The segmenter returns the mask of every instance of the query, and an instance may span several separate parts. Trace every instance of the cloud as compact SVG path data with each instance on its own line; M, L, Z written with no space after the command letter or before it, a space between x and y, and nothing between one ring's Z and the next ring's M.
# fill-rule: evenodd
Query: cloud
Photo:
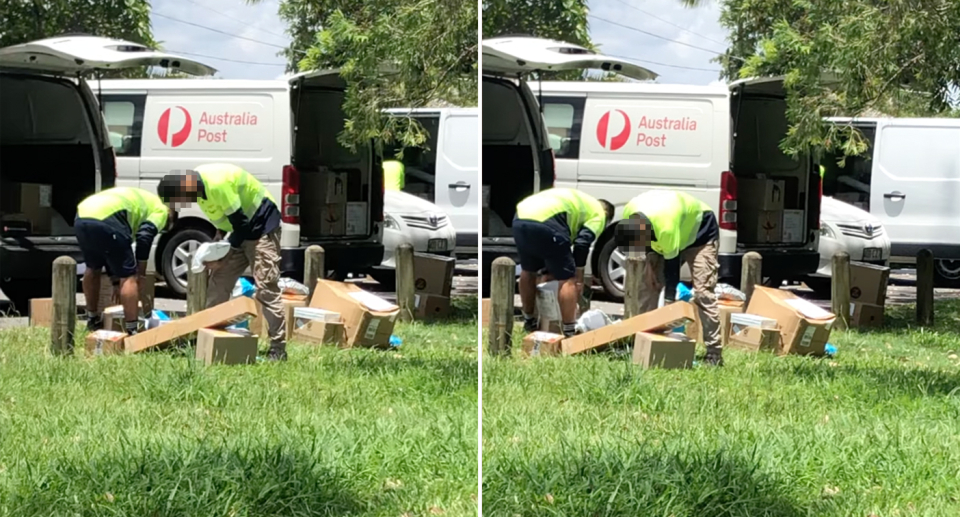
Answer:
M264 0L257 5L251 6L240 0L154 0L151 19L154 37L166 51L199 54L207 57L183 55L212 66L218 70L217 77L232 79L274 79L284 72L285 59L276 54L289 43L289 37L284 34L285 25L277 14L278 0ZM158 14L195 24L191 25L156 15ZM199 25L218 30L224 33L215 32L194 25ZM241 63L223 60L224 58L239 61L246 61L250 63Z
M714 2L699 8L684 8L678 0L594 0L589 3L591 17L589 23L591 37L602 53L614 56L634 58L638 63L658 73L658 82L707 85L719 77L719 65L710 61L726 48L725 37L727 32L719 26L720 7ZM597 19L601 18L629 27L658 35L673 41L669 41ZM682 69L663 65L707 69L711 71ZM642 9L645 13L634 8Z

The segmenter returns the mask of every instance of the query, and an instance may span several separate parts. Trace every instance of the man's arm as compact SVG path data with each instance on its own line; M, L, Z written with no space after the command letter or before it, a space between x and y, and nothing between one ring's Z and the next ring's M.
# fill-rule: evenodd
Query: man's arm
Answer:
M138 262L145 262L148 260L152 244L158 232L157 226L152 221L146 221L139 226L136 236L136 248L135 255Z
M244 214L242 210L238 210L227 216L233 228L228 237L228 240L232 248L239 249L244 241L247 240L251 233L250 225L251 221Z
M584 226L580 230L573 244L573 251L575 266L579 268L585 266L589 253L591 244L595 241L596 235L593 230Z
M665 304L675 302L677 289L680 279L680 273L681 261L679 256L664 262L664 269L665 289L664 298Z

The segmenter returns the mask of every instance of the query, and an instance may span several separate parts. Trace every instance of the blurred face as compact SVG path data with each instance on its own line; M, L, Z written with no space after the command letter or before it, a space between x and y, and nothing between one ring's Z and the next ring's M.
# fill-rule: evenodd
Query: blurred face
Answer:
M170 197L167 201L168 206L173 210L177 210L184 208L197 201L197 192L198 190L197 177L191 174L183 174L180 179L180 184L175 195Z
M652 239L650 226L645 221L641 221L634 219L628 219L620 222L618 241L620 250L628 254L646 252Z

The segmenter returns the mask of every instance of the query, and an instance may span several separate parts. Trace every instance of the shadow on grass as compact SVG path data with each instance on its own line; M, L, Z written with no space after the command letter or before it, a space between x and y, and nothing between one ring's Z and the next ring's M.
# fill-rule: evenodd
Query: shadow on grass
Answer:
M412 370L419 370L438 380L442 380L442 392L446 394L448 389L458 390L472 387L475 391L478 382L477 371L477 359L465 357L433 359L416 357L405 357L401 359L396 359L390 354L366 354L352 357L348 368L360 370L377 376L390 377L408 374ZM402 353L402 348L397 350Z
M793 382L797 376L811 380L841 383L851 379L873 385L881 399L905 395L915 397L953 395L960 393L960 374L931 369L884 367L845 365L827 368L813 362L802 362L787 370L782 369L765 372L765 375L779 375L786 382Z
M157 516L176 515L332 516L359 512L364 507L350 490L343 474L330 471L319 462L320 450L300 450L252 443L242 449L221 446L191 445L175 446L149 445L136 451L119 449L90 459L62 456L23 468L18 477L12 468L7 475L20 478L5 485L8 493L0 493L0 500L17 510L17 516L76 515L80 516L119 515Z
M816 509L803 507L791 497L787 482L759 471L757 460L723 451L703 453L690 452L678 453L652 449L648 444L636 444L636 450L601 451L599 455L584 453L529 462L519 458L501 458L484 463L484 510L491 515L597 515L630 517L650 515L742 516L799 517L817 513Z

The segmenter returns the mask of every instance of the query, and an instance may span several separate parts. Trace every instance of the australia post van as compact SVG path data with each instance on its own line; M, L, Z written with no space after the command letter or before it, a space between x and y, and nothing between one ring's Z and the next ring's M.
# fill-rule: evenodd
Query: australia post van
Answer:
M155 192L159 180L171 171L190 169L205 163L232 163L245 169L265 185L279 205L282 216L282 274L302 278L304 249L313 243L324 246L326 268L339 276L380 265L382 258L383 185L381 167L370 146L362 146L354 153L336 142L345 120L342 108L344 84L336 71L304 73L280 80L106 80L99 83L104 115L117 156L117 185L138 187ZM150 265L173 289L185 293L188 256L201 243L211 240L216 230L195 205L182 211L175 228L156 241Z
M544 82L538 86L543 114L556 160L556 186L577 189L614 203L618 218L624 205L637 194L656 189L682 190L706 202L719 217L720 278L736 284L739 280L743 253L757 250L763 257L764 281L778 285L785 278L796 278L815 272L819 263L818 247L821 192L817 165L810 156L788 157L778 148L787 131L783 83L777 79L742 80L730 85L706 86L610 82ZM612 225L597 239L588 265L610 296L623 297L624 256L614 247ZM682 275L690 277L686 266Z

